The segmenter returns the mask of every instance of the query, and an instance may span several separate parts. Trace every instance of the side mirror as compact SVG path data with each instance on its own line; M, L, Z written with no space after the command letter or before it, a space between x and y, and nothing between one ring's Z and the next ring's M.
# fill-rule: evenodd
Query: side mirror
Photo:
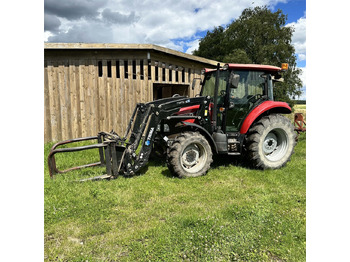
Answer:
M202 81L201 78L194 78L192 82L192 87L191 85L192 90L194 90L197 82L198 80L200 83L200 85L202 85Z
M232 71L229 78L229 82L230 88L238 88L239 81L240 79L240 75L236 74L233 72Z

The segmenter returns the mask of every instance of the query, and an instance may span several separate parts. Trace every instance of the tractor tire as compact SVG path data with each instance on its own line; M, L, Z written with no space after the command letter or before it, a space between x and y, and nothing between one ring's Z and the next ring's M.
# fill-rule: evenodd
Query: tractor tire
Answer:
M296 137L292 123L285 117L277 114L271 114L271 115L263 117L258 121L248 130L245 147L246 149L247 159L252 167L262 169L277 169L285 166L288 161L290 161L291 156L294 152L294 148L296 143L295 137Z
M210 145L203 135L197 132L184 132L179 135L174 139L173 143L169 146L167 156L167 164L169 169L171 173L182 178L192 177L196 177L200 176L205 175L209 168L213 160L212 157L212 151Z

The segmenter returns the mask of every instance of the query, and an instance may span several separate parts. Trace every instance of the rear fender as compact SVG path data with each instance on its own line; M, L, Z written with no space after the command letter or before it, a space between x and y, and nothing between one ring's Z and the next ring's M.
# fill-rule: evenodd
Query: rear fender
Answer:
M248 115L244 121L241 127L240 132L242 134L246 134L250 127L254 122L257 118L269 110L275 113L290 114L292 111L290 107L287 103L283 102L271 101L266 101L254 108Z

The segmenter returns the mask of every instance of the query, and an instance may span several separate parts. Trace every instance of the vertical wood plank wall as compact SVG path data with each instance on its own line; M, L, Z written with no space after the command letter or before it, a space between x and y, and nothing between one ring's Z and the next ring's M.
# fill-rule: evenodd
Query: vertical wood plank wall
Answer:
M200 92L198 84L194 91L190 88L193 78L200 78L203 65L199 64L195 68L193 64L177 63L170 62L163 58L150 60L144 59L91 59L73 58L61 59L53 57L47 57L44 64L44 100L45 106L44 119L44 128L45 142L52 141L59 141L73 138L96 135L100 131L108 131L115 130L118 134L123 136L132 113L137 103L142 102L148 102L153 100L153 83L189 85L188 96L193 97ZM155 62L158 62L158 80L155 79ZM102 76L99 75L99 63L102 63ZM177 66L178 68L178 82L175 76ZM163 69L165 64L165 78L163 78ZM149 71L149 62L151 62L151 74ZM182 69L184 69L184 83L182 76ZM141 67L143 63L143 77L141 73ZM169 65L172 65L172 71L169 70ZM116 65L119 61L119 71ZM124 68L124 60L127 66ZM171 72L171 82L169 76ZM136 70L133 74L136 65Z

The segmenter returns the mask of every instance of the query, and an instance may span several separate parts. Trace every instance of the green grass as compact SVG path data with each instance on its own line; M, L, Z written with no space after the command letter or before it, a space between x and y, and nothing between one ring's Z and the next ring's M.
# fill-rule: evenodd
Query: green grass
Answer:
M159 162L151 162L147 171L140 175L129 178L121 177L111 181L75 182L78 178L100 175L104 172L104 168L90 168L56 176L54 180L50 179L46 162L46 158L52 143L45 145L45 261L294 261L306 261L306 135L302 133L291 161L283 169L262 171L249 169L234 162L240 162L227 158L216 158L207 175L199 178L183 179L172 177L166 166ZM57 155L57 162L62 169L77 162L81 164L97 160L97 150Z
M294 114L297 113L302 113L304 119L306 122L307 116L307 114L306 105L294 105L292 114L285 114L284 116L288 118L293 124L294 122Z
M294 105L294 109L298 110L299 109L305 109L306 111L306 104L298 104L300 105L296 104L298 105Z

